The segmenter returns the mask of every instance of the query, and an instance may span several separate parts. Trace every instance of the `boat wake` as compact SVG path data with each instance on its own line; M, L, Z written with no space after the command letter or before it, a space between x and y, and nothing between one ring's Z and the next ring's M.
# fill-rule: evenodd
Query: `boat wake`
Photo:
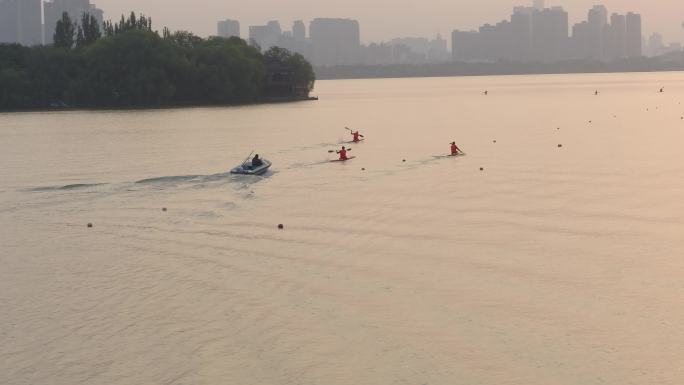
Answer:
M157 177L140 180L134 183L139 184L165 184L178 183L189 182L206 177L201 175L187 175L183 176L171 176Z
M107 185L107 183L94 183L92 184L73 184L58 186L51 186L31 188L25 190L25 191L36 192L58 191L73 190L82 190L86 189L100 186Z

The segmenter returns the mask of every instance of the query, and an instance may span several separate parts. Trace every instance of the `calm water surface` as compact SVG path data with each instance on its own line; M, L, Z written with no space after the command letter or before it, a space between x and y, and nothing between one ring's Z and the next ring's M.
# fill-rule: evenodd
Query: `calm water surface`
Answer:
M680 73L335 81L317 82L318 102L242 107L141 111L0 114L0 384L24 385L125 384L355 385L359 384L502 385L684 384L684 110L684 75ZM226 173L254 149L275 164L264 177L235 177ZM329 151L350 138L343 126L359 128L368 140L352 147L353 162L331 164ZM469 155L461 158L433 158L447 152L452 139Z

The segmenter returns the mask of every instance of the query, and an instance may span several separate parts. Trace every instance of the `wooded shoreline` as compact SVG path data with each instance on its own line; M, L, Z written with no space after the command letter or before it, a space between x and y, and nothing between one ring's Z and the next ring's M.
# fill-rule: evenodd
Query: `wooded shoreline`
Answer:
M301 55L276 47L264 52L239 38L201 38L184 31L171 32L165 28L161 34L152 30L151 20L134 14L116 24L105 23L103 36L94 23L88 24L88 16L84 14L82 23L90 26L84 29L69 20L66 14L55 30L54 45L30 47L18 45L0 45L0 111L90 109L116 109L238 105L276 101L308 100L315 83L315 75L310 63Z

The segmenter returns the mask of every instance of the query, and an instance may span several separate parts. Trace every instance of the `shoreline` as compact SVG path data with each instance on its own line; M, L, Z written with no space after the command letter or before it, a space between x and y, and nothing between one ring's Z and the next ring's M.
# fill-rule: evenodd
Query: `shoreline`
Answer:
M462 77L494 76L537 75L587 74L638 73L669 72L684 72L684 54L675 61L646 60L638 62L628 61L616 63L588 62L536 63L497 62L489 63L473 63L453 62L425 65L380 65L376 66L364 65L351 66L319 67L315 69L318 80L405 78Z
M109 111L132 111L155 110L167 110L191 108L215 108L238 107L273 104L294 103L320 100L318 96L308 96L306 97L278 97L266 98L251 102L227 104L179 104L159 106L130 106L108 107L73 106L41 108L15 109L0 109L0 114L19 113L54 112L69 112L84 111L88 112Z
M478 73L456 74L397 74L375 75L368 74L362 75L320 76L318 80L330 81L339 80L361 80L384 79L403 79L426 78L447 78L470 77L492 77L537 75L541 76L546 75L571 75L612 74L649 73L675 73L684 72L684 68L680 69L654 70L606 71L579 71L575 72L561 71L557 71L539 72L535 71L525 72L506 72Z

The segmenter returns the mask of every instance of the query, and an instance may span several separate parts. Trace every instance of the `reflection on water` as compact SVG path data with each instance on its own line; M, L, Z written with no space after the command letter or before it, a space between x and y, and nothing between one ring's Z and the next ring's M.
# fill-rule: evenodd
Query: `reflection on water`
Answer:
M0 383L17 384L554 384L681 384L684 378L677 364L684 359L683 297L684 165L680 144L684 139L684 79L679 73L324 81L318 83L319 102L240 107L143 111L0 114L0 324ZM238 176L227 173L253 150L275 164L264 176ZM331 164L336 149L352 138L344 126L360 129L366 140L352 146L352 161ZM453 140L467 153L467 157L443 158Z

